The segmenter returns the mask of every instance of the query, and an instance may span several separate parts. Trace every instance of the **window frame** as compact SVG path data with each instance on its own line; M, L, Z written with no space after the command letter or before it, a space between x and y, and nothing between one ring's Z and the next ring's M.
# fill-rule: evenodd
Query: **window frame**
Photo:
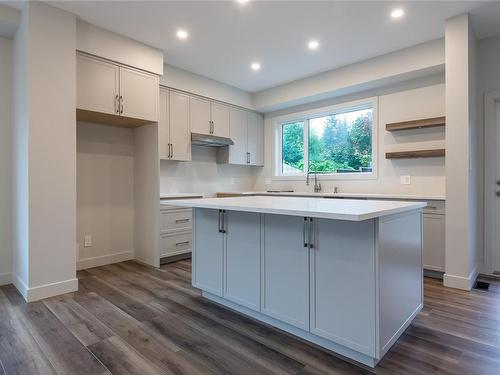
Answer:
M315 118L334 115L352 111L371 108L373 121L372 126L372 172L343 173L318 173L318 179L323 180L369 180L378 178L378 96L339 104L279 116L273 119L274 152L273 180L303 180L306 176L306 172L283 175L281 170L282 166L282 126L287 123L300 122L304 122L304 170L307 171L309 164L309 120Z

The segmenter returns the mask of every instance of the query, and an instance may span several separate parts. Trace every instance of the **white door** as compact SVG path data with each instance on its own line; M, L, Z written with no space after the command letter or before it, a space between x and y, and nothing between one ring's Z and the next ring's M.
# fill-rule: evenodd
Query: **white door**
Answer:
M158 107L159 85L159 80L158 76L137 70L129 68L120 67L120 94L122 98L122 116L136 119L140 119L155 122L158 120Z
M495 211L496 218L495 222L496 224L495 233L495 250L495 272L500 274L500 192L500 128L500 101L495 102L496 122L496 162L496 188Z
M159 153L160 159L169 159L169 145L170 141L169 128L169 100L168 96L169 90L160 87L159 100L159 119L158 121L159 133L158 137L159 141Z
M263 117L259 114L252 112L248 112L248 148L250 164L258 166L264 166L264 124Z
M208 292L222 297L223 293L223 241L224 237L223 233L219 232L219 210L215 209L205 209L197 208L193 210L194 218L193 243L193 279L192 281L194 286Z
M226 211L226 223L225 270L224 297L227 299L254 310L260 311L261 273L260 275L261 261L261 235L260 214L247 212Z
M119 77L119 66L94 58L82 55L77 55L77 108L80 109L102 113L118 115Z
M304 217L277 215L265 215L264 217L264 235L262 309L263 313L277 319L305 330L309 330L309 248L304 246Z
M217 136L224 137L230 137L230 114L229 107L225 105L215 102L211 102L211 118L213 125L213 134Z
M185 94L173 91L169 91L169 104L170 112L169 116L170 132L170 145L171 159L174 160L187 161L191 160L191 136L189 124L189 96Z
M234 145L229 146L229 164L247 164L247 112L243 110L235 108L230 108L230 138L234 141Z
M191 132L195 133L204 134L210 134L211 130L210 105L210 101L202 98L190 96L190 128Z

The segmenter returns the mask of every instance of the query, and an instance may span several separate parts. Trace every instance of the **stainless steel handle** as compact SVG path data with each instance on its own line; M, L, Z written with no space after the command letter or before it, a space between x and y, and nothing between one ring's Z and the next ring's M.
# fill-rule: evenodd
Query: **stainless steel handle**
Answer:
M306 238L306 234L308 223L307 217L304 217L303 228L303 247L306 248L308 247L308 244Z
M308 237L309 247L310 249L314 248L313 239L313 218L309 218L309 233Z
M226 211L225 210L221 210L222 221L221 228L221 233L226 233L225 225L226 225L225 221L225 217Z
M221 227L221 214L222 210L218 210L218 231L220 234L222 230Z
M245 153L247 154L247 160L246 161L248 165L250 162L250 152Z
M183 223L188 222L191 220L188 218L184 219L176 219L175 222L178 223Z
M120 107L119 105L120 109L120 114L123 114L124 105L123 102L124 104L123 100L123 96L120 95L119 99Z
M170 143L170 157L173 158L174 154L173 149L173 145L174 144Z
M211 121L211 134L214 134L214 121Z
M120 96L117 94L115 97L115 105L116 113L120 114Z
M188 241L179 242L175 244L175 246L179 246L186 245L190 243L189 239Z

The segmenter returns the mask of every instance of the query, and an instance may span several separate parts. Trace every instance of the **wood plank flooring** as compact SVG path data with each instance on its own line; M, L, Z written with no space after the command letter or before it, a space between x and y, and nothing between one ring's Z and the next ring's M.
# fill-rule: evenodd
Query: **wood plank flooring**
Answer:
M375 369L360 366L308 344L280 331L225 309L200 297L199 291L191 287L191 262L184 260L155 269L131 261L78 272L80 291L27 304L12 285L0 287L0 375L35 374L196 374L295 374L299 375L322 374L500 374L500 281L491 281L490 291L475 290L467 292L444 288L439 281L425 278L425 307L412 324Z

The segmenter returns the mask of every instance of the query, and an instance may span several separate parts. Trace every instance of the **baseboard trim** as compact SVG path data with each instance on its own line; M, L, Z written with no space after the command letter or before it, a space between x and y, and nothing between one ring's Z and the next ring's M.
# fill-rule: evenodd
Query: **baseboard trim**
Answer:
M35 287L29 288L27 292L27 298L25 298L27 302L31 302L55 296L62 294L73 292L78 290L78 279L74 278L68 280L52 283L47 284Z
M12 277L11 273L0 273L0 286L10 284L12 283Z
M443 285L446 287L470 291L472 288L478 276L478 271L476 266L471 273L466 277L453 275L445 273L443 280Z
M81 270L106 265L134 259L134 251L126 251L128 252L123 252L106 255L100 256L81 259L77 261L76 268L77 270Z

